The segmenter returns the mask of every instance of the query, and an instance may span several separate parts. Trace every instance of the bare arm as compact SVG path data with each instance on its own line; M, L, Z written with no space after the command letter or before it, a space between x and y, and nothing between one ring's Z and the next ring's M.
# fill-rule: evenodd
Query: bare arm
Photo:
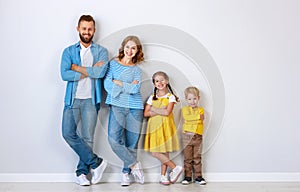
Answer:
M202 120L203 121L205 117L204 118L204 114L200 114L200 120Z
M151 109L151 105L147 104L146 105L144 111L144 116L146 117L150 117L155 115L153 114L151 114L150 109Z
M83 76L87 77L88 75L86 68L86 67L79 66L76 64L72 64L71 66L71 70L81 73ZM82 75L81 78L82 80Z
M80 66L79 66L76 64L72 64L71 66L71 70L78 72L82 74L81 79L87 77L88 75L88 71L87 73L86 67ZM95 67L99 67L103 65L105 63L102 61L97 62L94 66Z
M144 111L144 115L145 117L149 117L157 115L168 116L171 112L172 114L173 107L174 109L174 104L176 103L172 102L171 103L170 102L166 108L158 108L151 106L147 104Z

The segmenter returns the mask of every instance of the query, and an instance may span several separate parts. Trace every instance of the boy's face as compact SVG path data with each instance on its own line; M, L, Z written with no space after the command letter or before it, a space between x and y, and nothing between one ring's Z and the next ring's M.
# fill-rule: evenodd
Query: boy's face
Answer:
M197 96L191 93L188 93L186 99L187 102L189 106L193 107L193 108L198 106L199 100L200 100L200 96Z

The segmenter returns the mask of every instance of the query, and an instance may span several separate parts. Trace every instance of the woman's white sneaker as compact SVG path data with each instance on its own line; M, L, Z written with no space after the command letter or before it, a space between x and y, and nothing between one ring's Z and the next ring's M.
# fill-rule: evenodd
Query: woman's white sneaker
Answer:
M122 176L121 186L129 186L131 182L131 180L128 173L123 173Z
M140 162L137 162L134 166L132 170L131 171L131 172L134 177L135 181L140 183L143 184L144 182L144 175L141 164Z

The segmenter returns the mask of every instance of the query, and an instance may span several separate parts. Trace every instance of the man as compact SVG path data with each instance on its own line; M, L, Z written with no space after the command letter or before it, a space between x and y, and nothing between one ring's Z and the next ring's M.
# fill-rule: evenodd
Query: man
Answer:
M64 103L65 101L62 123L62 134L64 139L79 157L79 161L76 172L76 181L79 185L86 186L91 184L95 184L99 182L108 163L103 159L97 156L93 151L93 144L95 128L97 123L98 110L100 109L100 104L102 97L101 83L107 69L108 57L108 53L107 49L97 44L92 41L96 30L95 26L95 22L92 16L88 15L82 15L78 22L77 30L79 33L80 41L75 44L68 47L63 51L61 62L61 75L63 80L67 81L65 97ZM91 173L91 183L87 178L88 173Z

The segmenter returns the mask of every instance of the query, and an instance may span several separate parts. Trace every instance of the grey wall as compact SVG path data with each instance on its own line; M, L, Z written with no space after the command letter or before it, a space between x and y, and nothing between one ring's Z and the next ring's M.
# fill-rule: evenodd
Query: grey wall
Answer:
M79 40L76 28L78 17L82 14L91 14L95 17L97 24L96 42L107 45L112 56L120 41L112 38L114 34L122 35L138 26L153 24L182 33L179 37L190 37L195 39L193 46L189 40L174 39L175 44L171 44L167 31L162 31L160 37L153 36L148 32L137 32L145 44L147 62L143 65L145 86L151 86L149 79L151 73L162 63L171 68L170 75L176 89L181 96L183 87L190 83L200 87L203 93L202 105L207 109L206 134L206 149L204 155L204 170L210 180L264 180L266 175L269 180L291 179L300 181L299 127L298 112L300 105L299 99L300 94L299 87L300 80L299 71L299 11L300 2L296 0L230 0L224 1L196 0L184 1L160 0L146 1L130 0L120 1L116 0L106 1L58 1L16 0L6 1L0 0L1 72L0 78L1 100L1 123L0 148L1 154L0 181L24 180L24 175L29 176L30 180L70 180L75 168L77 157L61 138L61 121L65 84L60 77L59 64L63 48ZM112 162L105 175L113 175L119 172L118 160L110 150L105 134L106 124L105 116L107 108L103 107L102 122L97 125L97 140L96 151ZM154 165L158 165L157 161L141 150L140 157L146 168L149 181L159 172L159 168L149 169ZM181 154L174 154L176 162L182 163ZM180 126L179 107L184 104L184 100L175 111ZM183 75L177 76L179 70ZM182 46L182 42L189 42Z

